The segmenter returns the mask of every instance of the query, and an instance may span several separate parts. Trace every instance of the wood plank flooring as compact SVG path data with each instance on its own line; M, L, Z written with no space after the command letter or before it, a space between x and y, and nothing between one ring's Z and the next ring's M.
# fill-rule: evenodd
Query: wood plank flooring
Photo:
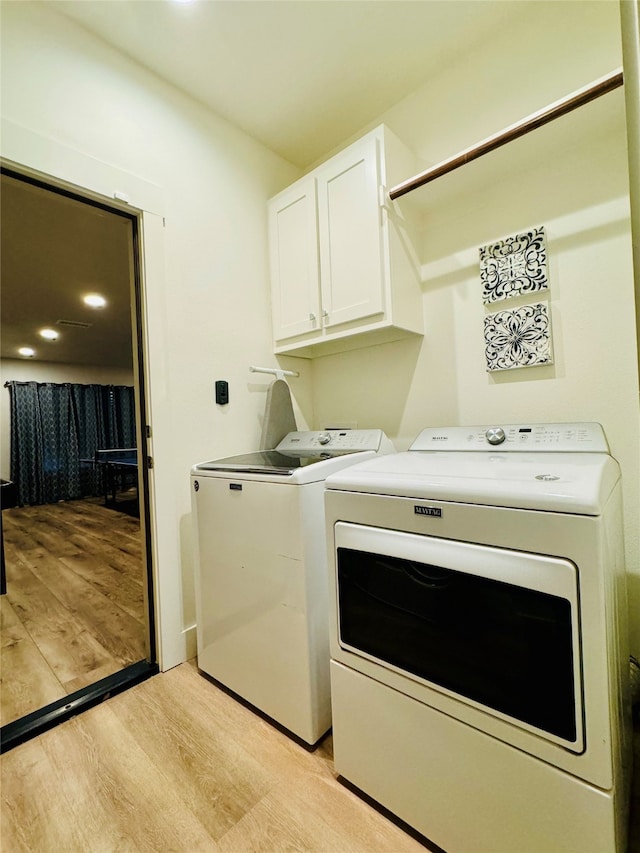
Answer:
M191 661L154 677L1 756L2 783L1 840L3 853L96 853L100 851L131 851L257 853L312 851L319 853L424 853L424 846L335 780L329 736L312 754L210 682Z
M1 597L2 675L0 697L0 720L4 725L146 657L146 631L140 524L138 519L103 506L99 498L3 510L3 520L7 581L7 593Z
M259 853L419 853L425 846L336 780L330 736L312 754L202 676L194 660L156 676L8 752L0 758L0 849L5 853L125 853L129 851ZM115 513L95 502L73 502L47 507L4 511L9 594L2 596L2 712L19 716L144 656L144 613L140 555L141 543L137 519ZM640 728L634 734L636 769L628 853L640 853Z
M126 851L256 853L424 853L425 846L336 780L330 735L313 753L307 751L199 673L194 660L154 677L11 750L0 758L2 799L0 815L0 843L4 853L122 853ZM631 839L628 853L640 852L640 779L636 773ZM640 726L635 731L636 767L640 767ZM589 850L584 853L609 853L613 851Z

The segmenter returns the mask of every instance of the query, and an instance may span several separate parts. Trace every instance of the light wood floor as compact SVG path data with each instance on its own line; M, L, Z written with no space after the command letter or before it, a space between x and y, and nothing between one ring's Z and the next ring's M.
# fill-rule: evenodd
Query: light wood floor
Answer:
M143 591L140 524L138 519L105 507L96 499L2 510L7 579L7 593L1 597L1 633L2 673L0 703L0 719L4 725L146 657L145 605Z
M310 753L202 676L193 661L156 676L4 754L0 760L2 791L0 838L3 853L120 853L125 851L259 853L310 851L321 853L424 853L426 847L337 781L333 766L331 737L326 738L315 752ZM629 853L640 850L640 825L635 823ZM636 754L640 759L640 727L636 732ZM636 780L635 808L640 786Z
M156 676L8 752L0 758L0 849L5 853L109 853L222 851L226 853L419 853L426 848L335 779L330 736L311 754L199 674L194 660ZM73 509L75 522L67 515L68 505L34 509L31 530L22 511L4 510L5 530L10 530L9 599L3 605L9 620L2 651L3 680L36 650L61 693L105 667L143 658L131 637L131 620L141 625L142 597L125 568L128 554L140 554L136 520L84 502ZM636 767L629 853L640 853L640 725L634 733ZM15 682L11 702L27 704L34 682ZM36 601L47 620L33 621ZM106 541L114 524L119 529L111 543ZM108 614L117 614L115 633ZM15 575L23 575L24 593Z
M156 676L3 755L1 759L2 787L1 835L3 853L95 853L99 851L146 851L268 853L279 851L316 851L323 853L424 853L425 847L336 781L333 769L330 736L312 754L211 683L191 662Z

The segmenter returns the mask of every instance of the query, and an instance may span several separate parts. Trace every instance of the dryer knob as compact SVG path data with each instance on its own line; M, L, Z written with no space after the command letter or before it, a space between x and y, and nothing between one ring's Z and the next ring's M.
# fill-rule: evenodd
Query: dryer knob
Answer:
M485 436L490 445L498 445L504 442L506 437L503 429L499 427L494 427L496 428L491 428L486 431Z
M321 445L325 445L331 442L331 436L328 434L321 434L318 439L318 440Z

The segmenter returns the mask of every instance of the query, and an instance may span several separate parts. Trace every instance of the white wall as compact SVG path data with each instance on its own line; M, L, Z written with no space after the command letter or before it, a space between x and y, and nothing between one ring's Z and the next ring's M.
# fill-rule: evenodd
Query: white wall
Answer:
M426 211L423 243L425 340L402 342L314 360L282 359L282 365L302 371L293 383L301 426L316 426L338 419L384 428L401 449L426 425L519 420L599 420L604 424L615 456L621 461L625 486L626 541L634 607L640 611L640 570L638 563L638 412L635 364L624 138L618 122L588 122L591 107L582 108L586 130L559 147L529 144L520 160L515 147L490 155L494 170L464 171L419 192ZM274 364L270 343L265 216L265 200L298 176L294 169L236 130L46 8L25 3L3 3L2 117L96 159L94 171L105 162L159 186L164 203L163 260L155 250L147 272L147 308L153 322L151 375L155 378L152 410L162 414L160 454L156 445L156 483L162 482L164 542L179 537L180 548L164 547L165 636L175 640L164 664L176 662L190 647L177 636L194 622L188 472L193 461L252 448L258 439L267 378L248 374L249 363ZM384 121L430 165L621 65L617 2L522 3L522 19L470 53L454 56L440 75L371 124ZM478 292L477 246L538 223L546 226L549 238L552 319L556 359L553 366L491 375L485 373L482 348L483 307ZM213 383L218 377L230 381L231 404L223 410L213 403ZM640 627L634 625L634 648L640 651Z
M425 332L423 343L405 342L318 359L313 364L313 409L318 425L330 418L355 419L360 427L383 427L402 450L427 425L505 423L523 421L598 421L604 426L612 451L622 467L633 650L640 652L639 475L640 431L623 94L620 89L541 130L415 192L412 202L423 208L424 228L421 246ZM426 168L621 66L618 3L523 4L526 17L514 30L497 32L492 40L471 53L455 57L439 76L379 118L422 157ZM483 322L478 247L536 225L544 225L547 231L554 365L487 374L484 359ZM510 306L498 302L492 310Z
M41 361L34 362L24 359L1 359L0 364L0 474L3 479L10 479L10 397L8 388L4 387L7 381L95 384L133 385L134 378L132 370L108 367L68 365Z
M162 666L171 666L193 652L195 614L192 576L189 469L194 462L253 448L259 439L268 377L248 373L250 363L276 365L271 350L265 200L298 175L297 170L237 130L42 4L2 3L2 116L15 129L24 128L45 142L52 139L52 166L67 178L67 163L83 187L99 183L108 168L157 186L167 227L147 231L145 293L150 351L150 392L155 464L152 474L156 495L159 576L156 583L162 597L160 619ZM229 380L230 404L223 409L214 403L214 380ZM310 405L303 375L296 383L303 408ZM27 147L10 157L31 166ZM16 131L2 136L4 156L10 141L20 136Z

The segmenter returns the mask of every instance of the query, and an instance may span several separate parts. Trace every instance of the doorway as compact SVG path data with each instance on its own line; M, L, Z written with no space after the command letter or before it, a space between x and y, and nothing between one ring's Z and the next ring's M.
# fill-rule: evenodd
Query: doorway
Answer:
M1 171L2 313L2 521L6 590L2 596L2 751L157 672L151 563L146 410L141 326L140 223L136 214L3 167ZM50 488L34 491L22 484L16 434L11 427L12 397L25 389L37 396L73 398L65 410L72 430L77 430L75 476L53 476L66 484L61 494ZM124 448L118 430L104 430L91 437L76 401L89 386L100 397L130 399L134 425ZM92 308L81 301L86 295L101 296L105 303ZM114 466L112 452L129 451L120 466ZM54 455L49 446L47 465L49 479ZM35 352L21 356L23 346ZM114 402L115 418L121 417Z

